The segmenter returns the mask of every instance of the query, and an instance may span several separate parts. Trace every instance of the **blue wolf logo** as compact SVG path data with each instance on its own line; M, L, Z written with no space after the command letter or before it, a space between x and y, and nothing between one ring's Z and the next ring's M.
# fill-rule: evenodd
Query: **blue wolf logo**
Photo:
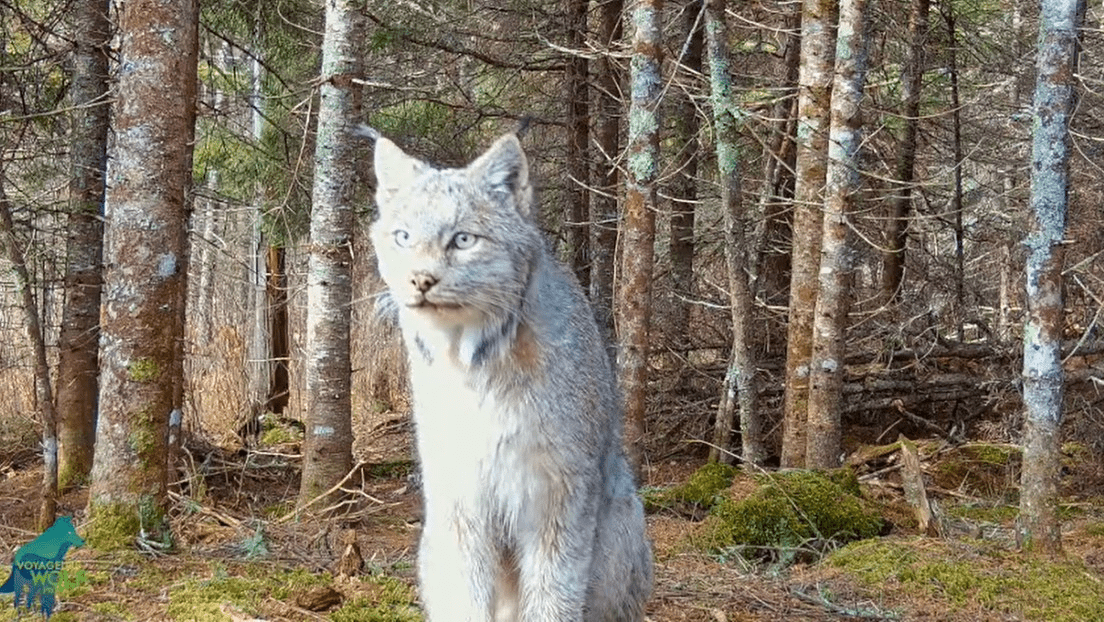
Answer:
M56 603L56 591L59 575L65 555L71 546L81 547L85 542L75 531L70 517L63 516L58 518L45 532L19 549L15 554L10 577L0 588L0 594L10 593L14 594L14 606L18 609L32 610L36 599L40 602L38 609L47 619L51 616Z

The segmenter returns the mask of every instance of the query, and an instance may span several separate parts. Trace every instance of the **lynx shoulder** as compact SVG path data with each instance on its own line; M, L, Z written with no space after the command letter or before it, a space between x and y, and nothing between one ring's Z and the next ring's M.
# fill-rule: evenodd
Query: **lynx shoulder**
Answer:
M410 365L416 435L423 477L425 516L419 554L420 595L430 621L640 622L652 583L652 564L642 507L622 449L621 416L613 371L590 308L575 278L548 253L532 217L533 195L526 156L515 135L505 135L465 168L439 169L406 154L386 138L377 138L375 150L378 216L371 233L381 273L397 311Z

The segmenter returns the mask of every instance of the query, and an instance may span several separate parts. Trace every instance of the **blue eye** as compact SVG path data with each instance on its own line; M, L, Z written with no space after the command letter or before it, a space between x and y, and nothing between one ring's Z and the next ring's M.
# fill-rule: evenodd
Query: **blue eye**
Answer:
M408 231L399 229L393 232L394 239L397 246L402 247L407 247L410 243L410 234Z
M478 239L477 235L465 232L461 232L454 235L451 241L451 246L460 250L464 250L473 247Z

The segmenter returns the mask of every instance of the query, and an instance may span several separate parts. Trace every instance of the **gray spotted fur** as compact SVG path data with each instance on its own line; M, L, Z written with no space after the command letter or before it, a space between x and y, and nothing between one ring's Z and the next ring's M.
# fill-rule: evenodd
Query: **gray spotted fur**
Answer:
M527 161L516 136L508 133L466 168L440 170L411 157L377 133L375 161L379 215L371 230L380 270L398 314L410 364L418 449L422 464L425 513L419 558L421 596L429 622L638 622L644 619L644 606L652 585L652 562L642 507L621 446L621 414L614 375L591 311L574 277L549 255L531 215L533 197Z

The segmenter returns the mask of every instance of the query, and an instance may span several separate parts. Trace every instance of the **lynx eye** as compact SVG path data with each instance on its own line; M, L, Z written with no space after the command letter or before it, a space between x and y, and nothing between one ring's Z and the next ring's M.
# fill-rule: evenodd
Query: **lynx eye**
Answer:
M478 236L474 234L465 232L461 232L454 235L451 241L450 245L459 250L464 250L473 247L478 239Z
M397 246L401 247L405 247L409 246L410 242L410 233L405 230L400 229L393 232L394 239Z

